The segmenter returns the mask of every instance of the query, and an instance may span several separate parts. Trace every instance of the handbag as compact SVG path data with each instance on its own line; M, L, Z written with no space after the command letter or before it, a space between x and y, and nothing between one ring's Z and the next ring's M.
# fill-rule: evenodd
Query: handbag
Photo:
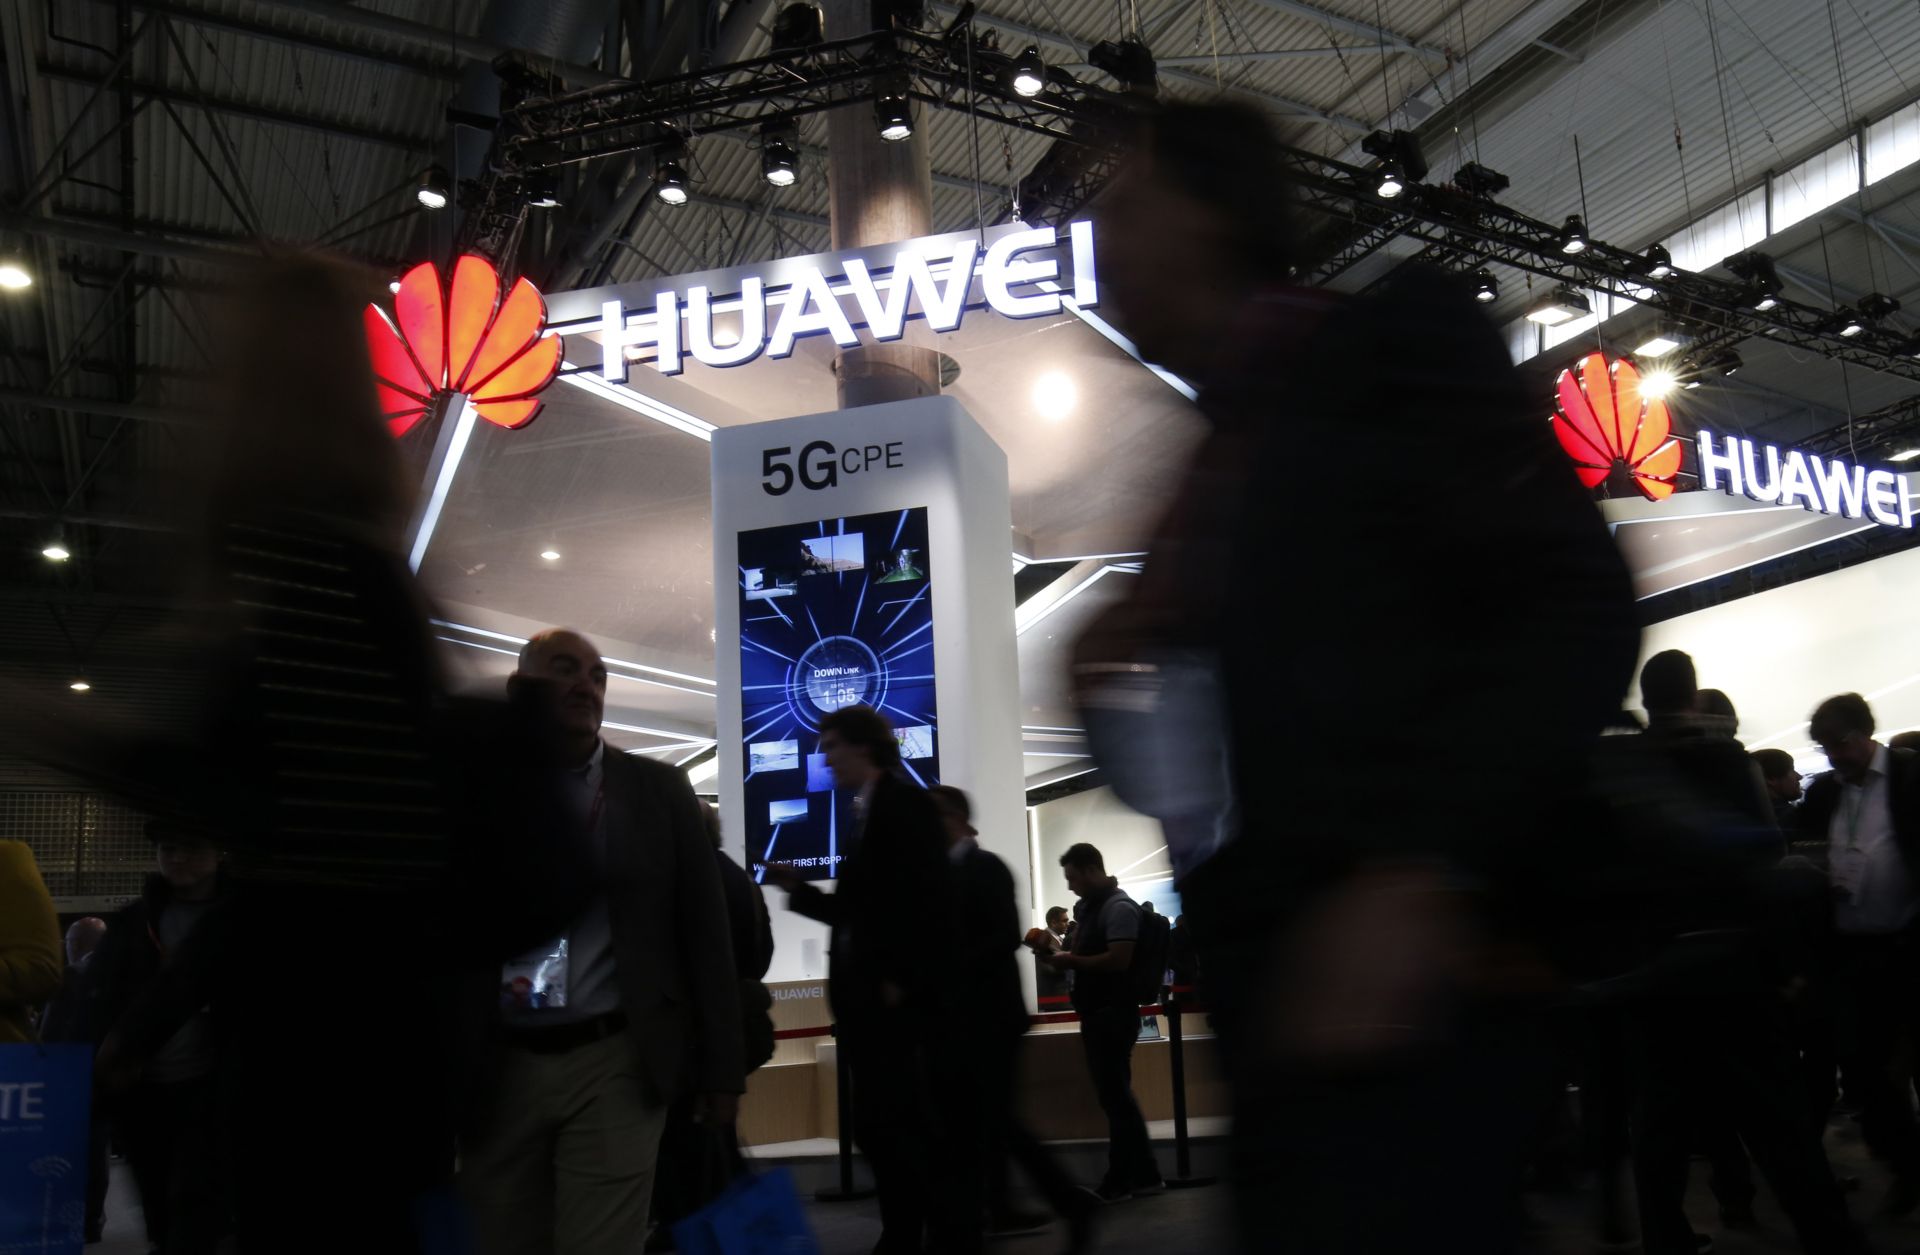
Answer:
M744 1175L733 1181L714 1201L671 1226L675 1242L680 1255L820 1255L820 1249L809 1227L789 1169L777 1168L763 1173Z
M0 1252L32 1252L36 1255L83 1255L89 1159L92 1047L86 1044L0 1044Z

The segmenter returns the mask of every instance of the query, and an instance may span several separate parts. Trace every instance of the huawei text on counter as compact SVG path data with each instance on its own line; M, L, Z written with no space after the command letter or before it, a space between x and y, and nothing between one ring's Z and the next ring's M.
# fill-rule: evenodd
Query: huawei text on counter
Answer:
M825 333L841 348L901 340L915 306L934 332L951 332L960 326L976 274L987 307L1010 319L1059 314L1066 306L1093 309L1098 299L1091 223L1069 223L1063 237L1047 227L1008 231L982 250L979 239L969 236L930 249L927 241L907 241L878 275L858 256L804 266L792 282L769 292L762 277L745 276L738 293L715 294L706 286L656 293L653 311L629 316L620 300L606 301L596 330L603 348L602 375L609 381L624 382L628 373L627 346L654 346L656 367L662 374L681 374L688 358L712 367L740 366L762 357L787 358L801 337ZM716 312L738 316L738 335L720 344L714 325ZM1063 246L1071 253L1073 277L1063 288L1058 250ZM850 296L863 327L858 331L841 298Z
M837 487L842 472L848 475L903 468L904 464L903 441L848 446L842 451L830 442L822 440L808 443L801 448L796 460L790 445L762 450L763 490L774 497L784 495L796 485L808 490L822 490Z
M1911 528L1914 513L1898 474L1888 469L1870 469L1838 459L1829 459L1807 452L1758 443L1744 437L1720 436L1703 429L1696 436L1701 487L1743 495L1756 502L1801 507L1816 513L1855 519L1867 519L1888 527Z

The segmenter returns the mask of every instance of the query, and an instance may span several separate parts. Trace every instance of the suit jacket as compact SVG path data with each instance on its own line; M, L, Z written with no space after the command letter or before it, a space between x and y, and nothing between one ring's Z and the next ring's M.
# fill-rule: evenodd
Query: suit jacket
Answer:
M1896 844L1912 878L1920 884L1920 751L1889 748L1888 796ZM1828 840L1831 821L1840 800L1843 782L1837 772L1829 771L1816 778L1809 786L1797 812L1800 834L1804 840L1824 842Z
M770 967L774 951L769 912L761 889L752 876L721 851L715 850L715 857L726 901L736 974L740 980L757 982L763 979Z
M829 894L812 884L797 886L789 901L794 911L830 925L830 1004L838 1022L851 1026L886 1009L883 986L891 983L903 993L902 1009L922 1015L932 1012L943 993L939 987L940 955L949 940L922 929L902 934L899 919L946 920L949 876L943 825L931 799L915 785L890 774L877 780L861 832L839 868L837 892Z
M701 806L684 774L672 767L609 749L604 756L606 848L605 882L621 1002L645 1073L657 1093L668 1098L684 1092L744 1092L744 1065L740 1006L726 900Z
M964 1015L980 1017L988 1027L1022 1034L1028 1025L1018 966L1022 932L1011 872L997 856L975 845L952 864L954 924L950 934L955 970L954 1009Z

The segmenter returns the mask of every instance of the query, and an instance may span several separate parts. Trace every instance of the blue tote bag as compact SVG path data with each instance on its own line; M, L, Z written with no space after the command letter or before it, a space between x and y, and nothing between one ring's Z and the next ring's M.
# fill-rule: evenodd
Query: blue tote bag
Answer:
M712 1203L671 1226L680 1255L820 1255L820 1248L811 1233L789 1169L777 1168L736 1178Z
M0 1045L0 1255L82 1255L87 1187L92 1058L90 1045Z

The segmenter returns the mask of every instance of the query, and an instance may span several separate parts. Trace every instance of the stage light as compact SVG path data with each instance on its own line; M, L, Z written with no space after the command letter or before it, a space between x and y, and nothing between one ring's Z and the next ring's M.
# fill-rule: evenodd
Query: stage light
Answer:
M388 288L390 293L396 295L400 292L402 284L399 277L389 281Z
M540 558L548 562L554 562L559 560L562 556L559 551L548 547L539 554Z
M817 4L801 2L785 5L775 18L771 30L771 50L776 53L803 50L825 41L823 12Z
M1037 45L1031 45L1013 62L1011 87L1019 96L1031 98L1038 95L1044 90L1046 77L1046 66Z
M439 210L445 208L449 201L450 193L450 184L446 171L437 165L423 172L420 183L416 191L416 199L421 206L430 210Z
M1920 457L1920 446L1906 449L1889 456L1888 460L1894 462L1906 462Z
M1510 187L1511 181L1507 176L1475 162L1467 162L1456 171L1453 182L1456 187L1470 195L1488 199Z
M1564 285L1554 289L1527 311L1526 318L1544 326L1556 326L1591 313L1590 303L1582 293Z
M1474 274L1474 298L1478 303L1487 304L1497 300L1499 293L1498 281L1489 271L1482 269Z
M68 686L71 691L78 693L90 692L92 686L84 679L75 679Z
M1662 330L1656 332L1638 346L1634 351L1636 356L1647 357L1664 357L1684 346L1685 341L1666 331Z
M1832 323L1840 337L1853 338L1863 333L1866 328L1866 324L1859 314L1852 310L1844 308L1835 312Z
M881 138L889 143L907 141L913 135L913 120L911 103L904 83L895 83L877 90L875 100L876 123Z
M1127 39L1116 41L1102 41L1089 48L1087 58L1089 64L1113 77L1128 89L1150 92L1157 83L1157 64L1150 50L1140 40Z
M22 290L32 286L33 282L32 275L20 261L11 258L0 261L0 289L15 290Z
M52 562L61 563L68 561L71 557L71 552L59 543L53 543L42 549L41 553L43 557Z
M1876 292L1862 297L1858 305L1861 315L1870 322L1881 322L1901 309L1901 302L1896 298Z
M798 156L795 141L795 132L790 122L770 122L761 128L761 167L763 180L773 187L791 187L797 180Z
M1739 354L1729 349L1716 354L1708 363L1708 367L1719 372L1722 376L1731 377L1743 368L1744 363Z
M1675 372L1665 369L1654 369L1646 372L1640 378L1639 392L1644 397L1651 399L1664 399L1679 388L1679 379Z
M528 203L531 208L554 208L561 205L559 194L560 182L558 172L550 170L542 170L531 173L528 180Z
M1649 247L1645 255L1645 268L1647 276L1654 279L1663 279L1675 273L1669 250L1659 243Z
M1559 251L1564 255L1578 255L1588 248L1588 239L1585 225L1579 214L1568 216L1558 236Z
M1361 141L1362 150L1379 159L1378 180L1374 190L1382 199L1393 199L1403 194L1409 184L1417 183L1426 176L1427 166L1417 139L1412 133L1404 131L1375 131Z
M1773 259L1767 254L1757 251L1748 251L1727 258L1726 265L1733 274L1747 281L1750 287L1749 298L1753 309L1759 312L1767 312L1777 307L1782 284L1778 277Z
M686 204L689 198L690 181L682 164L684 149L677 147L658 149L656 156L654 175L654 196L661 204L671 207L676 207Z
M1405 190L1405 179L1397 162L1389 162L1380 170L1380 179L1375 190L1382 199L1395 199Z

